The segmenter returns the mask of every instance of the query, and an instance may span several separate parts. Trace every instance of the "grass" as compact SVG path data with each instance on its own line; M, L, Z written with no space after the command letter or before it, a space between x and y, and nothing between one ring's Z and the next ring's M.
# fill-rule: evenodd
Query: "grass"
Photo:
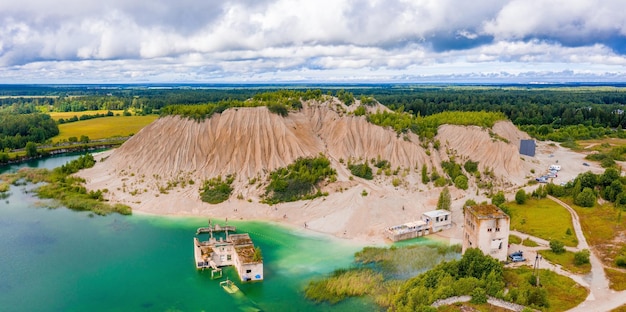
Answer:
M550 250L540 250L539 252L543 258L550 262L555 263L561 265L563 269L576 274L588 274L591 270L591 266L589 263L578 266L574 264L574 252L566 251L560 254L556 254Z
M529 238L527 238L523 240L522 243L523 246L532 247L536 247L540 245L538 243L534 241Z
M519 237L515 235L509 235L509 243L512 244L520 244L522 243L522 239Z
M59 125L60 134L51 139L55 142L64 141L71 137L75 137L79 138L83 135L88 136L90 140L95 140L116 137L124 137L132 135L136 133L144 127L158 118L158 115L147 115L145 116L124 116L104 117L69 123Z
M575 235L566 235L567 228L573 228L570 213L563 207L549 199L531 199L522 205L512 202L507 203L510 212L511 222L511 228L546 240L557 239L561 241L567 246L577 246L578 242Z
M538 243L533 240L529 238L527 238L522 241L522 245L526 246L527 247L536 247L540 245Z
M546 290L549 307L543 307L541 311L566 311L578 305L586 299L588 292L585 288L575 282L569 277L563 276L549 270L542 269L538 271L542 288ZM521 297L525 291L534 288L528 283L533 273L533 268L523 266L515 269L505 269L504 274L506 286L509 290L517 290Z
M573 205L571 198L562 198L562 200L567 203L576 211L579 216L583 232L589 245L592 246L594 251L604 264L608 266L615 266L615 259L621 250L626 247L626 243L616 238L626 233L626 212L622 211L623 216L619 218L619 210L613 207L610 203L601 205L597 205L593 208L584 208ZM626 273L616 270L611 270L607 268L606 270L612 289L626 289Z
M626 290L626 274L622 271L614 269L609 268L605 268L605 273L610 282L610 285L609 285L611 289L619 291Z

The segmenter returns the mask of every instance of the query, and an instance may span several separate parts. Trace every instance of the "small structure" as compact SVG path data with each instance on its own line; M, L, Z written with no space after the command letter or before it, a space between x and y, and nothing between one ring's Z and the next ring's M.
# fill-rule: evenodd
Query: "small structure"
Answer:
M507 257L510 220L508 215L495 205L475 205L465 207L464 216L464 235L462 249L463 254L468 248L479 248L483 253L501 261L506 261Z
M385 233L386 237L395 242L396 241L410 239L430 234L430 233L439 231L450 228L452 225L450 211L442 210L435 210L433 211L429 211L423 214L421 220L416 221L390 227L386 229Z
M196 235L203 233L209 233L209 239L205 241L200 241L198 237L194 237L194 256L197 269L210 268L212 279L218 272L220 277L222 276L221 267L234 265L242 281L254 281L263 279L263 262L259 252L255 248L251 239L248 233L238 234L228 234L237 230L232 226L221 226L217 224L213 225L209 222L209 226L198 229ZM225 236L216 237L215 233L222 234Z
M422 220L427 223L432 232L438 232L452 227L451 212L447 210L438 209L440 210L436 210L425 212L422 216Z
M520 148L519 152L521 155L525 155L529 156L534 157L535 155L536 144L534 140L521 140L520 143Z

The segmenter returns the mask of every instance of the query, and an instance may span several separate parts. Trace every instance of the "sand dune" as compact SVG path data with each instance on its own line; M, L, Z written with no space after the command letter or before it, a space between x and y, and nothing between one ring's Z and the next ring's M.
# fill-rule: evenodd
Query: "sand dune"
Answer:
M128 204L137 212L231 218L274 220L300 226L307 221L308 229L349 238L379 240L384 227L417 219L425 211L434 209L441 188L421 184L421 168L424 164L441 172L440 163L453 155L458 160L478 160L481 171L487 167L494 171L496 187L522 186L529 178L529 170L547 167L547 161L521 157L518 152L520 139L529 137L508 121L499 122L491 129L445 125L441 126L436 137L442 144L438 150L424 150L416 134L398 135L394 131L370 124L363 116L358 117L347 113L356 106L346 107L334 99L323 103L307 101L301 111L283 117L270 113L265 107L229 109L202 122L171 116L161 118L143 129L119 148L101 155L103 159L93 168L78 173L86 179L88 189L108 189L107 197L110 201ZM338 173L337 182L324 186L329 196L311 201L280 204L272 207L259 203L263 190L262 183L270 171L288 165L298 158L315 156L321 153L327 156ZM218 205L210 205L200 201L198 188L203 180L225 174L235 174L234 192L230 200ZM379 175L371 181L353 177L346 168L346 160L364 161L376 158L388 160L394 169L400 167L402 171L396 176ZM480 201L487 198L475 189L464 191L451 188L455 209L459 210L466 199L475 198ZM403 182L396 188L391 183L393 177ZM386 109L380 105L369 110ZM364 189L368 196L361 195Z

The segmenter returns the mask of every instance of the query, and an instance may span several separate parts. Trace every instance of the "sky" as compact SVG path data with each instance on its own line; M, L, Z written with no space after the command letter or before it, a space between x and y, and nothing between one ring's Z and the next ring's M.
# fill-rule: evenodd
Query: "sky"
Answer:
M361 0L16 0L0 2L0 83L169 83L342 82L354 83L403 82L626 82L626 0Z

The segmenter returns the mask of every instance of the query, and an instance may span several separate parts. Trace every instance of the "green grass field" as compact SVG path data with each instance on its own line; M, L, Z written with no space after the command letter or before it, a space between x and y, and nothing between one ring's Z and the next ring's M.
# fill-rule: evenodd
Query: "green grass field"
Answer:
M550 262L561 265L563 269L576 274L588 274L591 270L591 266L589 263L578 266L574 264L574 252L566 251L560 254L556 254L550 250L540 250L539 252L542 256L542 257Z
M117 137L125 137L136 133L144 127L158 118L158 115L148 115L146 116L124 116L104 117L69 123L59 125L60 134L52 138L53 142L57 142L66 140L70 137L74 137L79 138L83 135L88 136L90 140L94 140Z
M507 203L511 214L511 228L546 240L558 239L567 246L577 246L578 242L574 234L569 235L565 234L568 228L573 229L570 213L558 204L548 199L543 199L539 200L531 199L522 205L512 202Z

